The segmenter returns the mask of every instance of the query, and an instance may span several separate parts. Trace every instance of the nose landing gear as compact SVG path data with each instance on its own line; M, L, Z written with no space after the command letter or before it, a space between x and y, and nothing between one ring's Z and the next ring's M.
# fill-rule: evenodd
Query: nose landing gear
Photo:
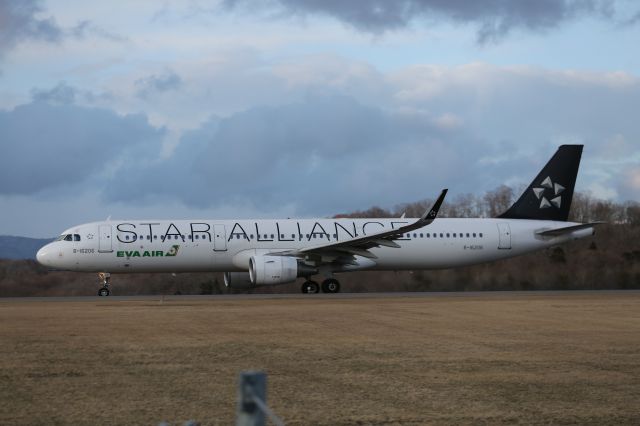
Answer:
M110 286L110 273L102 272L98 274L99 278L102 280L103 286L103 287L98 290L98 296L103 296L105 297L110 295L109 284Z

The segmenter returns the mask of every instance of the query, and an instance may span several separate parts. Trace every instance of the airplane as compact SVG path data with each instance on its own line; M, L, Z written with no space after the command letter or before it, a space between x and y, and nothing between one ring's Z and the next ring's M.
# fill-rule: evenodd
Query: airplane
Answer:
M302 293L339 293L341 285L335 274L366 270L406 270L450 268L514 257L592 235L600 222L576 223L567 221L583 147L579 145L562 145L515 203L497 218L438 218L438 213L448 190L443 190L432 207L419 218L307 219L241 220L110 220L73 226L37 252L37 259L40 264L60 270L98 272L101 282L98 296L109 296L111 273L178 272L224 272L224 284L229 288L244 289L294 282L302 276L305 280L301 287ZM312 278L317 275L324 278L320 285Z

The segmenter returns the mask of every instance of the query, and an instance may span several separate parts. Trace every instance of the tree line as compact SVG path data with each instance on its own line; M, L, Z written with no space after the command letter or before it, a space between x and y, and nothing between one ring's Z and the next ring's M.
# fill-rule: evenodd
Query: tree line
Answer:
M481 195L467 193L448 198L441 208L439 216L453 218L489 218L496 217L508 209L526 188L519 188L515 190L508 186L502 185ZM612 201L598 199L587 193L575 192L573 198L569 220L576 222L585 222L602 221L612 224L626 224L635 226L640 225L640 203L633 201L618 203ZM372 207L366 210L337 215L334 217L346 217L350 218L367 217L396 217L404 214L408 217L419 217L436 201L430 198L417 202L400 204L390 209L386 209L379 207Z

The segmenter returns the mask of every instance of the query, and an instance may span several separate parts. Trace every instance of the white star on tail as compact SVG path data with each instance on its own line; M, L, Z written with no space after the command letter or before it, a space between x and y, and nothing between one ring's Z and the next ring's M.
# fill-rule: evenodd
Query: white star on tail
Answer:
M545 209L554 206L561 209L562 201L560 194L565 190L565 187L557 183L553 183L550 177L548 177L541 182L539 187L534 187L533 191L536 197L536 198L540 200L540 204L539 209ZM548 199L544 195L546 190L551 190L554 198Z

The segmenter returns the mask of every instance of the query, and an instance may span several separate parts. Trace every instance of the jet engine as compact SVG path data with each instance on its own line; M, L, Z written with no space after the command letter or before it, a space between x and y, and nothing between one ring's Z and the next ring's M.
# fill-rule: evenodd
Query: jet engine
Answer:
M262 255L258 256L254 256L249 259L249 271L251 282L256 285L268 285L289 283L295 281L297 277L304 276L309 276L318 273L317 269L300 262L295 258L286 256L279 256Z
M284 256L273 256L266 255L262 256L254 256L249 259L249 271L251 282L256 285L281 284L295 281L298 276L298 262L296 258Z
M301 276L310 276L318 273L317 269L300 262L295 258L284 256L259 255L253 256L249 259L249 272L224 272L224 279L225 286L236 289L248 289L264 285L271 285L282 284L292 282Z
M251 281L249 272L226 272L223 274L224 278L224 283L226 287L236 289L249 289L255 287L255 286Z

